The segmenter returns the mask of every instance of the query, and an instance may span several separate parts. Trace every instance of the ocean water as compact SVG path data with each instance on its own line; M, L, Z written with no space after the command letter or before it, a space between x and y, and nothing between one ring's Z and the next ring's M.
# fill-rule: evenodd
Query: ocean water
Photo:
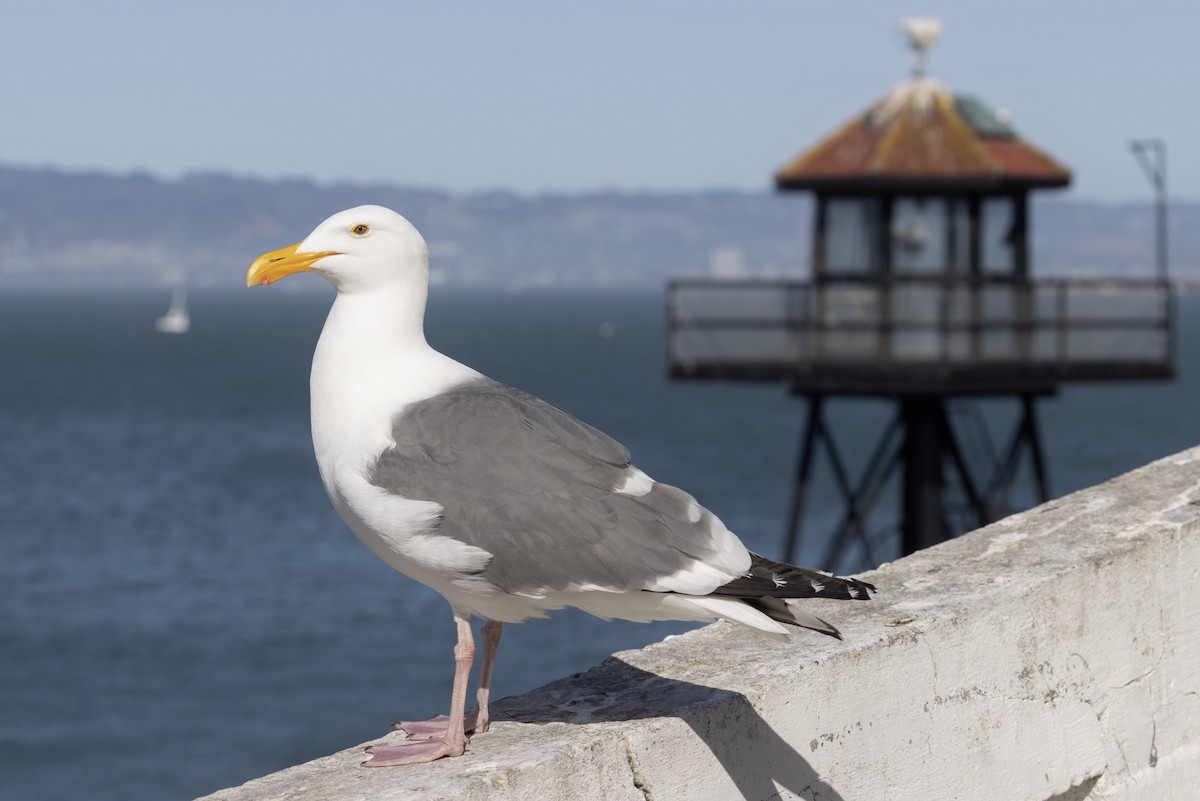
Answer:
M392 572L360 546L330 509L318 479L308 434L307 365L331 298L328 292L294 295L275 289L193 295L191 333L176 338L155 333L151 322L166 308L166 293L0 293L0 799L187 799L382 735L392 720L444 712L450 687L453 628L448 607L438 596ZM756 550L777 556L803 407L780 387L668 383L664 377L663 298L654 292L470 292L436 289L427 320L432 344L495 377L542 396L627 443L641 468L696 495ZM1200 442L1199 297L1181 299L1180 378L1173 382L1069 387L1040 408L1054 494L1077 490ZM495 676L498 696L517 693L689 626L607 623L569 611L507 629ZM834 426L852 451L866 446L886 417L883 403L857 400L833 409ZM814 510L825 521L838 512L828 483L816 486ZM1012 418L1008 405L984 404L984 418L998 430ZM810 537L800 561L812 562L825 548ZM888 540L879 540L881 558L896 556Z

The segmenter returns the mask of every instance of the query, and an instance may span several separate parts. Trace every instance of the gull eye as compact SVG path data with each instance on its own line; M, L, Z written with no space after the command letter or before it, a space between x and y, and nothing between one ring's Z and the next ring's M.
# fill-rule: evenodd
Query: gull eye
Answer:
M363 237L370 233L370 228L368 225L360 223L350 229L350 233L354 236L359 237Z

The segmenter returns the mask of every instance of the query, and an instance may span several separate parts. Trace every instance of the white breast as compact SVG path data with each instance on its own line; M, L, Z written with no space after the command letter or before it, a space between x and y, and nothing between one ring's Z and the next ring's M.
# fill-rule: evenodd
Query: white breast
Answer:
M335 509L357 536L380 558L399 571L430 585L430 575L480 569L490 556L485 551L441 537L430 537L427 532L442 510L437 503L391 495L368 482L369 472L381 452L393 445L392 422L410 404L428 398L478 376L477 372L429 348L422 336L413 337L395 329L384 305L337 297L315 351L310 382L312 435L320 476Z

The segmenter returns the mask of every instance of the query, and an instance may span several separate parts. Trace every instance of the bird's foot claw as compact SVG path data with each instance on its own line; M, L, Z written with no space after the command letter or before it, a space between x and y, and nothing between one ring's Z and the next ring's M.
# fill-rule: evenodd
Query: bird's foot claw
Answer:
M444 739L436 739L417 741L395 746L381 745L368 747L367 752L371 755L369 759L361 764L365 767L387 767L426 763L445 757L463 755L467 740L463 738L462 742L452 743Z

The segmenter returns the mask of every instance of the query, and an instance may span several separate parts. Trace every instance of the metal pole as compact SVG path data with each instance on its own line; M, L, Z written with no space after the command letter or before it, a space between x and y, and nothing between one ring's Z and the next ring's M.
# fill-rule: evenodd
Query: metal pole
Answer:
M1155 194L1156 252L1156 270L1158 281L1168 281L1167 194L1167 166L1165 141L1158 139L1143 139L1130 142L1130 148L1153 187Z
M1041 446L1039 428L1037 422L1035 399L1033 395L1027 393L1022 395L1023 418L1021 424L1024 434L1027 439L1036 483L1039 495L1039 503L1047 503L1050 499L1050 494L1048 474Z
M903 396L900 401L905 429L904 440L902 551L906 555L941 542L948 539L944 503L944 479L942 469L942 458L946 448L943 435L944 398L940 396Z
M817 394L808 396L808 418L802 445L799 453L785 539L783 561L793 563L798 557L797 551L800 547L806 497L808 489L816 441L823 429L821 412L824 396Z

